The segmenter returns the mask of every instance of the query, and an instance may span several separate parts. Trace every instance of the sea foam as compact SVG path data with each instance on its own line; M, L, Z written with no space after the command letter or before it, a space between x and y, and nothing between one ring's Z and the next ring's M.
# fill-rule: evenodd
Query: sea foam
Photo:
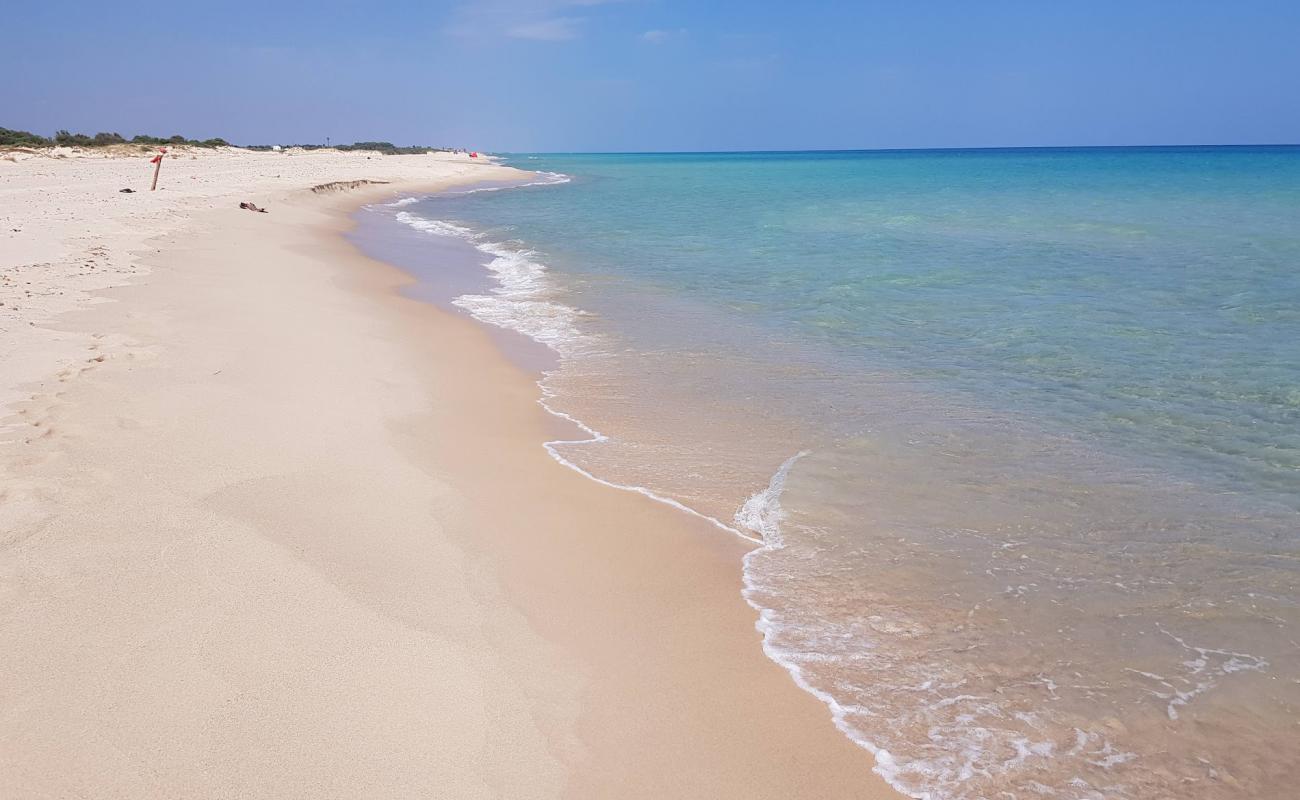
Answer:
M888 750L877 745L849 720L853 712L871 714L868 709L845 706L835 696L813 685L804 672L802 664L816 655L783 647L779 642L783 628L774 609L765 606L761 599L764 592L756 575L755 561L763 555L784 548L782 525L786 515L780 500L790 473L798 461L809 455L809 451L800 451L783 462L773 475L768 486L750 496L734 514L736 527L757 535L762 546L745 554L743 571L744 583L743 595L746 601L759 615L754 627L762 634L764 652L773 661L785 668L797 685L823 702L830 709L835 726L851 740L871 753L875 759L873 771L901 793L922 800L935 800L929 792L918 792L901 778L901 767Z
M549 347L562 356L571 356L592 346L594 338L579 331L580 311L570 306L550 300L545 269L534 251L520 248L509 243L489 241L471 228L450 221L425 218L408 211L399 211L394 215L397 220L417 230L435 235L455 237L468 241L490 258L485 265L495 279L496 285L489 294L467 294L454 298L453 304L464 309L480 321L520 333Z

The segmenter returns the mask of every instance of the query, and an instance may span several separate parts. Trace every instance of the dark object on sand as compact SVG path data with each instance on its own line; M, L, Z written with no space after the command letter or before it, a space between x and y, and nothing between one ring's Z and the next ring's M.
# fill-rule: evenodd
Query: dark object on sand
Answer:
M120 193L134 193L135 191L134 189L128 188L124 188L119 190Z
M267 213L266 209L255 205L251 202L241 202L239 208L262 213Z

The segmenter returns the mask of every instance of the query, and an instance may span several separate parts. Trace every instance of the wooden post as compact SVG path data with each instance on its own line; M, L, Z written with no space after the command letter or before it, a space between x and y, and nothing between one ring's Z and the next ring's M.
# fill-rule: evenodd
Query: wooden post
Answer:
M156 190L159 175L164 154L166 153L166 148L160 148L160 154L154 157L151 161L155 164L155 168L150 191Z

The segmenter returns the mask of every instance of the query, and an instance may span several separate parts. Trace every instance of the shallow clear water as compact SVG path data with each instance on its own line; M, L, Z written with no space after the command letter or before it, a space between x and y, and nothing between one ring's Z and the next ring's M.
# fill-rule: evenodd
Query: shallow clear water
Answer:
M1164 149L516 157L517 166L569 175L566 183L431 198L389 210L412 227L477 243L500 285L457 301L475 316L546 341L564 357L545 382L549 404L606 435L597 442L554 446L559 456L605 480L649 488L765 541L746 561L747 598L759 610L768 653L829 704L842 730L877 754L878 769L904 791L936 797L1286 797L1300 778L1300 194L1300 148L1172 148Z

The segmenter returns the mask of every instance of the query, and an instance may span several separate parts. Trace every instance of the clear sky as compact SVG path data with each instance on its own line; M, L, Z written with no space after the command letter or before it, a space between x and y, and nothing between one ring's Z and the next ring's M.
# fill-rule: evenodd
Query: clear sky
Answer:
M140 3L133 0L16 1L0 16L0 126L51 134L55 129L224 137L236 143L336 142L374 139L503 151L691 150L1300 142L1300 0L1128 0L774 2L769 0L485 0L481 2L266 2Z

